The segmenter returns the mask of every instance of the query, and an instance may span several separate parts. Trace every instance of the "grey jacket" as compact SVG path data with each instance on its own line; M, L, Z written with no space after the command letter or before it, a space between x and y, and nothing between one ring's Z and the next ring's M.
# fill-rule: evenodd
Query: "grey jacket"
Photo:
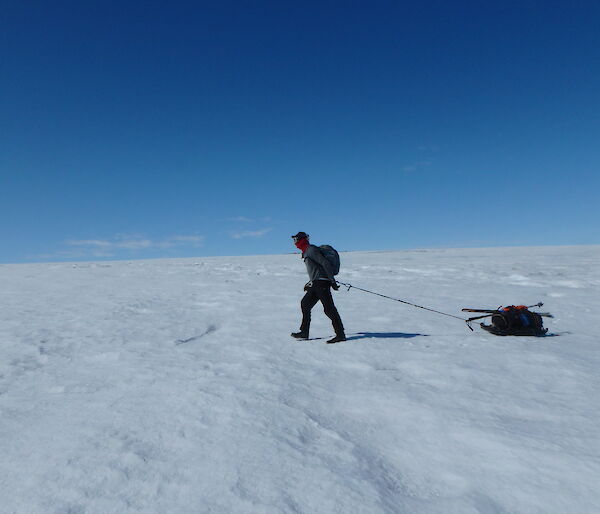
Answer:
M309 284L317 280L328 280L335 284L335 280L331 266L328 260L323 255L319 248L316 246L311 244L302 255L306 266L309 278Z

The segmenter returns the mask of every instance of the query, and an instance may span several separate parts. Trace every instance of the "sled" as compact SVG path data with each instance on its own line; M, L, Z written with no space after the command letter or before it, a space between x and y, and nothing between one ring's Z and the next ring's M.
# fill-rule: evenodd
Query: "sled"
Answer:
M487 325L483 323L480 323L480 327L490 333L495 335L502 336L528 336L541 337L547 334L548 328L537 329L529 327L525 327L510 329L501 329L492 325Z

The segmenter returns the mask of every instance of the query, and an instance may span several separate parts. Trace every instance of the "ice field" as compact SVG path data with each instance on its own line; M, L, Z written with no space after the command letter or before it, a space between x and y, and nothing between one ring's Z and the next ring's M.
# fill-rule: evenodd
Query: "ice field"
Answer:
M341 281L462 317L462 307L494 308L501 305L542 303L556 318L545 320L549 337L496 337L478 328L471 333L463 322L351 289L333 293L350 340L330 346L322 339L295 341L288 335L300 325L299 305L307 275L299 255L79 263L0 265L0 512L5 513L386 513L429 514L510 513L600 513L600 335L600 246L461 249L342 253ZM329 321L318 304L313 313L312 338L333 336Z

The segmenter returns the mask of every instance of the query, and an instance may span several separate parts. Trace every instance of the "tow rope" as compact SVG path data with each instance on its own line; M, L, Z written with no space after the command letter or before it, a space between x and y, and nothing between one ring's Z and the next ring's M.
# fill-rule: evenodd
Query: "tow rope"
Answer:
M473 320L469 319L465 319L461 317L446 313L433 309L415 304L410 302L371 291L346 283L340 282L338 281L339 284L344 286L348 288L348 292L352 288L371 294L375 295L392 300L415 307L446 316L461 320L465 322L470 330L474 331L470 323Z

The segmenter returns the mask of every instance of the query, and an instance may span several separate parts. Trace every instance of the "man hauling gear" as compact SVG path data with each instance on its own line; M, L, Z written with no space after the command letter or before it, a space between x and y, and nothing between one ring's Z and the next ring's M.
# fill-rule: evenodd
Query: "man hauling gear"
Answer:
M318 301L322 303L325 313L331 320L336 335L326 343L335 343L346 340L344 329L341 319L333 300L331 289L337 290L339 287L334 277L339 271L339 256L333 248L327 245L320 247L310 244L308 235L304 232L299 232L292 237L296 247L302 252L302 257L305 263L309 278L309 282L304 286L305 294L301 302L302 320L299 332L295 332L290 335L298 339L308 339L311 320L311 311Z

